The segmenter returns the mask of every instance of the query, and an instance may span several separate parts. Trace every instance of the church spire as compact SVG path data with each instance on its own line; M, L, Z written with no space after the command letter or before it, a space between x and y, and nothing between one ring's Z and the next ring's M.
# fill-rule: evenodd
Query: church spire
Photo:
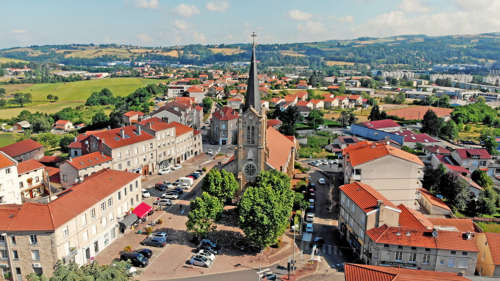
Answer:
M253 39L252 54L248 82L247 89L247 93L245 101L245 109L252 107L260 113L261 107L261 102L260 97L258 80L257 73L257 66L255 52L255 46L256 48L255 39L256 35L255 32L251 35Z

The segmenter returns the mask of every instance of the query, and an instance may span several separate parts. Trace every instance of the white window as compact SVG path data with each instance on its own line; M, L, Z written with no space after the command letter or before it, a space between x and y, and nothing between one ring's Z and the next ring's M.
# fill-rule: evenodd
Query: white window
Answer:
M63 230L63 235L64 237L68 237L69 235L69 228L70 227L66 226L65 227Z
M92 208L91 211L91 217L93 218L97 217L96 216L95 208Z
M32 245L36 245L38 242L37 235L32 235L34 234L30 235L30 242Z
M81 217L81 222L82 226L83 226L87 224L87 220L86 213L84 213Z
M11 171L10 168L6 168L5 172L6 170L6 174L10 174Z
M41 260L40 259L40 254L39 250L33 250L31 251L32 259L32 260L37 261Z
M403 255L402 251L398 251L396 252L395 253L395 261L400 261L398 262L402 261L402 253Z
M83 240L86 241L88 240L88 231L84 231L82 235Z
M416 253L410 253L410 256L408 261L411 263L416 263Z
M423 257L423 264L429 264L430 262L430 254L424 254Z

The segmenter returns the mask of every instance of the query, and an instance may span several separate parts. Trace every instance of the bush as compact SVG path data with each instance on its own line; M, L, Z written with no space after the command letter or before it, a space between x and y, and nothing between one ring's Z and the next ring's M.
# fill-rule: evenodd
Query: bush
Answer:
M124 247L123 251L126 252L131 252L132 251L132 247L131 246L128 246Z
M150 226L149 226L145 228L145 231L147 235L149 235L153 232L153 228Z

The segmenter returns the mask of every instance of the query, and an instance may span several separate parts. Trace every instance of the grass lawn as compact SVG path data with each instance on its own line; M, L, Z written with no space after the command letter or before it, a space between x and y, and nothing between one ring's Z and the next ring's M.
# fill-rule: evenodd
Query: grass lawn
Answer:
M20 135L21 134L11 133L0 133L0 147L2 147L16 142L16 140Z
M478 224L484 232L489 232L500 233L500 224L492 223L478 222Z
M22 108L17 107L13 108L7 108L0 110L0 118L7 119L18 115L23 110L28 110L32 112L38 111L48 113L54 113L65 107L72 106L77 106L85 103L86 99L94 92L99 91L104 88L110 89L115 96L125 96L131 93L135 90L150 84L163 82L160 80L155 80L139 78L108 78L110 79L89 80L64 83L25 84L7 85L0 85L0 87L5 88L8 96L16 92L31 93L33 102ZM56 103L50 103L45 99L48 94L56 95L60 98Z

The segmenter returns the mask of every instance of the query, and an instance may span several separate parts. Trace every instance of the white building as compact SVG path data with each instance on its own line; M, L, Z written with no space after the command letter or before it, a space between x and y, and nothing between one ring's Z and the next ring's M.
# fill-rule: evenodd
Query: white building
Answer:
M19 189L17 168L16 167L18 162L0 150L0 204L21 204L21 194Z

